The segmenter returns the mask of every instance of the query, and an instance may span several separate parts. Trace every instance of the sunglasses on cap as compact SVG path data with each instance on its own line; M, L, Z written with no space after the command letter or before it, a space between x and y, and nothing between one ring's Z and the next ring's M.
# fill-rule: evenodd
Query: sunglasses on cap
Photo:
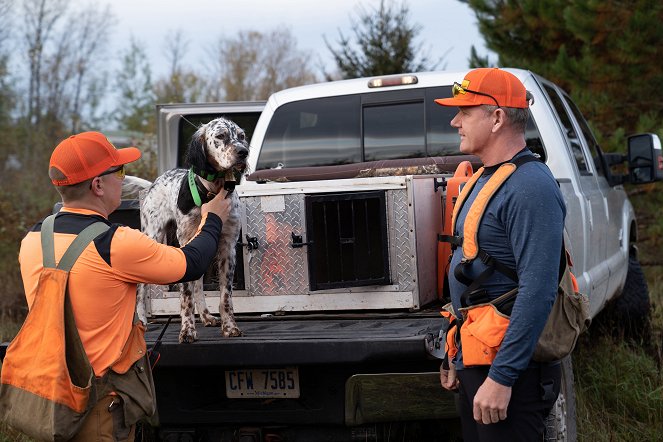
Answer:
M478 95L485 96L491 98L495 103L498 108L500 108L499 102L491 95L489 94L464 88L460 83L454 82L452 89L452 94L453 98L457 98L459 94L472 93Z
M98 175L98 177L105 176L105 175L114 174L121 179L125 179L124 178L126 174L125 170L124 165L122 165L117 168L113 169L110 169Z

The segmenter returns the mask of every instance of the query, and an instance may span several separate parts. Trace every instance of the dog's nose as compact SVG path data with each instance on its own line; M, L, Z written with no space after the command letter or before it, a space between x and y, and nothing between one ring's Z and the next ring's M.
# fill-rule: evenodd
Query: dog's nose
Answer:
M244 147L238 147L236 150L237 156L243 160L247 158L249 153L248 149Z

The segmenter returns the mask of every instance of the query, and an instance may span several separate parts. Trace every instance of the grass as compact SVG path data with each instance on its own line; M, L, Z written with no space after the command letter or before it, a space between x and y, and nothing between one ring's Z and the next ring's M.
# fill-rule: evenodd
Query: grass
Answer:
M663 314L659 305L654 322L654 333L659 335L658 345L641 346L636 343L620 340L605 333L590 333L583 338L580 345L574 354L574 371L576 384L578 441L606 442L619 441L658 441L663 433L663 377L661 372L660 341Z
M657 215L663 204L663 194L660 190L660 184L632 188L629 193L638 221L638 240L639 256L648 284L652 305L651 337L643 341L625 339L613 330L592 329L582 338L574 354L574 373L576 383L578 438L580 442L657 441L663 437L663 257L660 252L663 241L663 220Z

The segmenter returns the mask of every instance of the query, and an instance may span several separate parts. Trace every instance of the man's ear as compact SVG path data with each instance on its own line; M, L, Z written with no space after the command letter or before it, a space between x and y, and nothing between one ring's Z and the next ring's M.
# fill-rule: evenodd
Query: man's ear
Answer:
M99 196L103 195L104 193L101 183L101 181L100 177L96 177L92 179L90 186L92 191L94 195Z
M497 108L492 114L493 121L492 132L495 132L502 128L505 124L506 120L506 114L502 108Z

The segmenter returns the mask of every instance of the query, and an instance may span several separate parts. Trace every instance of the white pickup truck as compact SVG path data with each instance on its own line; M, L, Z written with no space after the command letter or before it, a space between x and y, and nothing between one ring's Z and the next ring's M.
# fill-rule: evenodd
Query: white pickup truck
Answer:
M249 174L236 189L241 199L242 224L233 297L243 338L220 338L218 330L199 328L199 341L190 345L177 345L177 326L164 334L155 375L163 440L424 440L450 440L457 435L455 397L438 386L440 306L444 299L444 256L439 254L438 237L445 225L445 198L458 164L467 160L477 169L478 159L460 154L458 132L448 125L456 110L436 105L433 99L450 96L452 86L465 72L434 72L332 82L294 88L273 94L267 102L169 105L158 106L158 156L160 172L179 166L195 126L222 115L236 121L250 136ZM557 179L567 204L566 235L580 289L589 296L592 317L620 295L627 312L636 321L647 315L649 302L646 284L637 259L637 230L634 212L623 187L624 182L643 183L662 179L661 141L650 133L629 137L628 156L602 153L587 123L567 94L554 84L528 71L513 70L535 97L526 134L527 145L544 159ZM563 361L564 387L552 416L549 440L576 440L575 405L570 357ZM165 317L178 315L178 291L165 287L153 291L147 306L151 319L147 343L156 341ZM206 297L218 298L213 273L205 276ZM614 174L611 167L628 161L628 174ZM209 299L208 306L218 305L218 299Z

